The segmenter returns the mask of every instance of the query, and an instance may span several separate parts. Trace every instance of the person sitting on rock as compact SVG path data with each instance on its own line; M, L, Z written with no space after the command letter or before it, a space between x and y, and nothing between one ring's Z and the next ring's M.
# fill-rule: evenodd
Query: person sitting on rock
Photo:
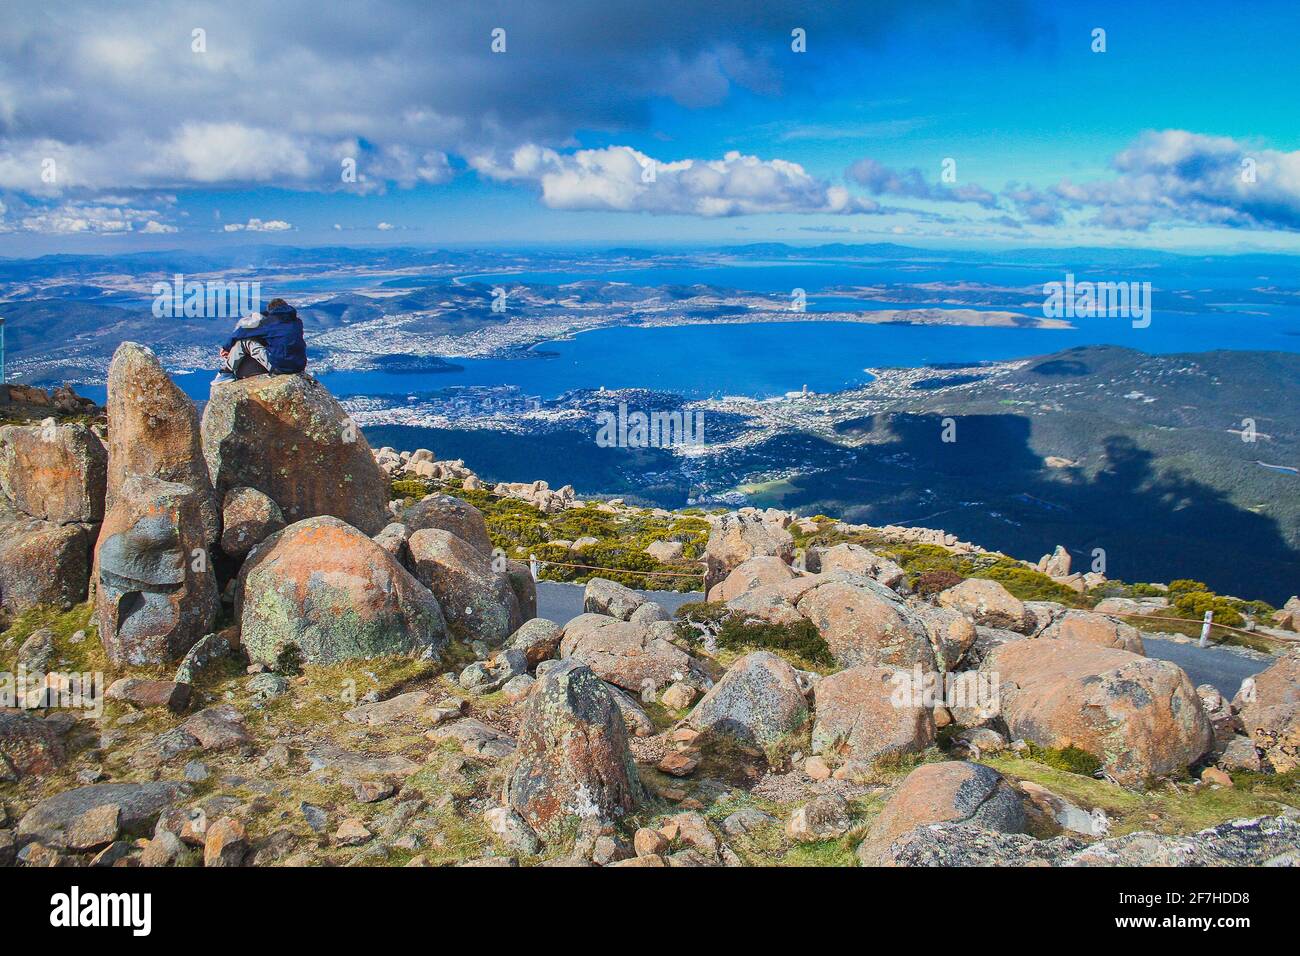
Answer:
M306 365L306 354L302 323L295 309L282 299L277 298L271 301L264 313L252 313L239 321L231 337L221 349L221 367L213 385L258 375L293 374L304 372Z

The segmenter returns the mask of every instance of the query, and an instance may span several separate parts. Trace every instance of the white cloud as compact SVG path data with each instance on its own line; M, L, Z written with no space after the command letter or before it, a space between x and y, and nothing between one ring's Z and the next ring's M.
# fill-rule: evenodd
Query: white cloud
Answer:
M70 202L57 206L30 206L18 217L18 224L23 231L46 234L94 234L107 235L137 232L149 234L176 232L175 227L163 223L161 213L154 209L141 209L119 203L106 204L101 203Z
M387 222L379 222L376 228L381 231L392 231L395 227L391 224Z
M732 151L719 160L689 159L662 163L631 147L616 146L565 153L527 143L502 159L490 154L471 157L470 166L492 180L536 183L544 204L551 208L571 210L637 211L658 214L682 214L712 217L767 213L867 213L880 211L873 200L854 197L843 186L831 185L808 174L800 164L778 159L766 160Z
M1051 190L1063 205L1093 212L1091 223L1114 229L1144 229L1154 224L1189 223L1256 229L1300 230L1300 150L1288 152L1262 148L1232 138L1211 136L1183 130L1146 131L1134 144L1117 155L1112 162L1118 177L1079 185L1065 179Z
M264 220L257 218L250 218L247 223L228 223L223 226L223 232L275 232L291 230L293 226L289 223L282 220Z

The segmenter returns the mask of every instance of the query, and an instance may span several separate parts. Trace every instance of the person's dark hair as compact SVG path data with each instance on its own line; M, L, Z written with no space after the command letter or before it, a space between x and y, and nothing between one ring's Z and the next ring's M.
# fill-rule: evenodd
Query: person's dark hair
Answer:
M274 298L268 305L265 311L266 314L273 314L294 313L297 311L282 298Z

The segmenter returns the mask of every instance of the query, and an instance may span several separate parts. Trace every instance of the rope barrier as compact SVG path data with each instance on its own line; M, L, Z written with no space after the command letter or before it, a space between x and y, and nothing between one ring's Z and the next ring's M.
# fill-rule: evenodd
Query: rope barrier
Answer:
M667 576L697 578L705 577L705 572L690 572L652 571L618 568L591 566L581 564L567 563L538 559L530 559L539 567L545 565L613 573L630 574L649 576Z
M1300 641L1300 635L1296 638L1283 637L1258 631L1251 631L1217 623L1211 623L1211 627L1219 628L1240 634L1259 638L1290 642ZM1140 618L1144 620L1165 621L1197 626L1198 621L1192 619L1168 617L1144 614L1137 612L1111 612L1116 616Z

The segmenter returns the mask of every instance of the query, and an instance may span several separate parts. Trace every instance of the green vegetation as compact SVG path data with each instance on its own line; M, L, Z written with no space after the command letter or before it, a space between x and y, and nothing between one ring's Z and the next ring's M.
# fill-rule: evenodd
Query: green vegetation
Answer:
M716 634L719 663L728 664L730 660L755 650L772 651L800 669L824 672L833 670L837 664L828 646L815 625L805 619L790 625L773 624L730 610L721 602L691 602L678 609L678 634L697 649L703 638L698 623L707 627Z
M1055 769L1062 771L1091 777L1101 768L1102 762L1098 757L1082 749L1072 746L1061 748L1044 748L1029 741L1027 753L1028 758Z
M658 514L648 509L611 515L595 502L551 516L525 501L482 490L469 491L447 484L417 479L393 481L393 499L411 504L430 493L441 492L470 503L484 514L492 544L518 560L534 555L543 562L539 577L548 580L582 583L597 575L634 588L689 591L700 589L702 578L695 574L708 537L709 525L697 508L693 514ZM656 541L680 542L684 552L680 562L662 563L644 552L647 546ZM576 551L556 541L574 542L583 538L596 538L596 542ZM588 567L564 567L560 565L583 565Z

